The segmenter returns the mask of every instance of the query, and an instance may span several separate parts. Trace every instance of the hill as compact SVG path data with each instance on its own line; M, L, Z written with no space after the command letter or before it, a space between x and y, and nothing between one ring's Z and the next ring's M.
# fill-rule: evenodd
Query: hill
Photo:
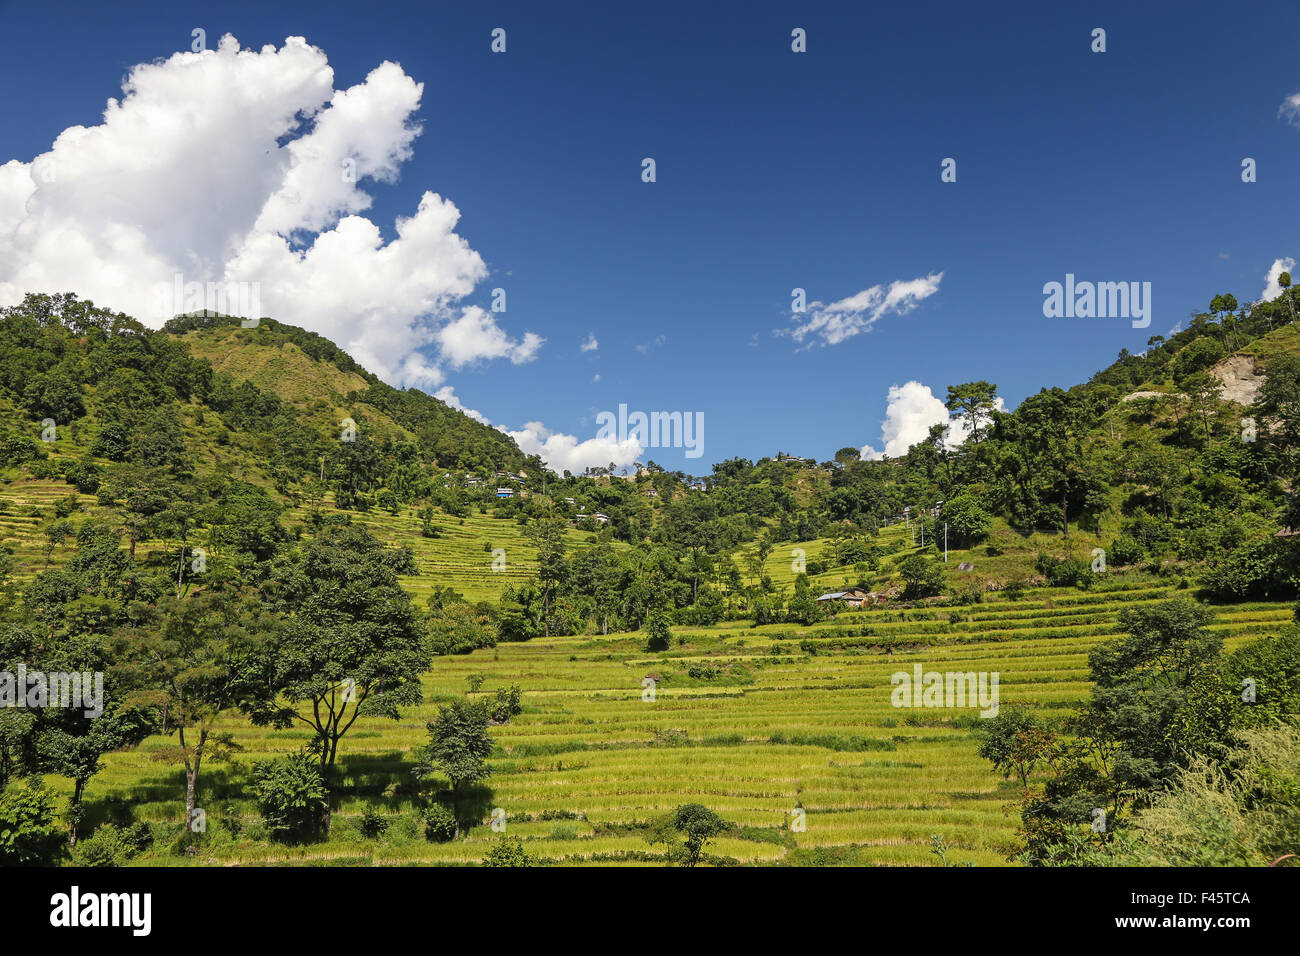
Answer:
M1089 835L1087 810L1108 805L1116 830L1134 827L1192 759L1225 753L1241 730L1300 710L1300 653L1289 624L1300 578L1297 466L1300 461L1300 335L1273 303L1204 318L1069 389L1046 388L1006 414L987 380L949 386L951 420L899 458L865 462L848 446L827 462L730 459L695 477L650 466L628 480L598 469L557 477L499 433L420 392L387 387L324 338L268 319L247 330L231 317L179 317L158 333L68 296L36 296L0 314L0 415L0 667L76 665L107 673L112 734L65 714L0 729L0 793L27 772L48 775L60 792L69 833L113 834L107 823L144 828L154 845L125 855L146 862L478 862L496 845L495 807L537 862L660 862L678 858L657 839L675 806L699 801L728 823L708 849L711 863L1061 862L1112 852L1108 838ZM192 633L234 639L257 676L204 727L230 762L187 779L176 723L198 718L154 667L158 653L203 654ZM295 844L271 832L254 790L259 759L293 760L304 748L328 793L330 832ZM914 669L1000 677L1006 720L953 705L904 710L893 687ZM489 737L477 775L464 787L428 760L429 725L459 707ZM817 597L855 585L873 592L873 606L856 610ZM443 807L462 838L441 843L424 831ZM186 832L188 790L212 824L201 838ZM1261 711L1239 701L1241 674L1263 687ZM229 668L229 661L182 659L174 667ZM352 680L362 699L339 693Z

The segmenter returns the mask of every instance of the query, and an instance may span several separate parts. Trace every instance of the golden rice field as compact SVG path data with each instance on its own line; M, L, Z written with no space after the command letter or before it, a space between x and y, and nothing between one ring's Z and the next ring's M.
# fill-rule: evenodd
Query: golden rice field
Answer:
M939 834L950 844L949 861L1005 866L1014 840L1015 815L1005 810L1014 790L977 757L973 710L894 708L890 674L921 664L926 670L999 672L1001 705L1019 701L1044 709L1068 709L1085 695L1088 648L1114 634L1119 610L1173 597L1171 588L1135 585L1104 592L1036 588L1017 601L995 596L981 605L955 609L846 612L830 625L751 628L745 623L678 629L670 652L647 654L642 634L545 638L438 661L425 680L426 702L397 721L361 720L340 746L341 796L329 842L290 848L259 839L257 813L242 791L252 761L306 744L305 731L274 732L227 721L244 749L231 763L206 767L199 802L208 811L209 843L189 860L147 854L141 861L241 864L450 864L479 862L497 835L488 824L494 807L505 811L506 832L522 837L529 853L544 864L662 863L661 848L648 845L637 826L686 802L702 802L741 828L709 844L708 853L739 864L847 863L873 865L934 865L929 836ZM493 732L498 745L481 808L482 823L457 842L425 841L409 772L412 751L426 740L425 725L439 700L465 693L469 674L483 674L482 694L517 682L524 690L524 712ZM169 741L156 737L137 750L112 755L90 791L97 815L129 805L137 819L180 821L184 782L179 768L153 759ZM1233 645L1247 635L1273 632L1291 616L1287 605L1249 604L1219 609L1215 627ZM392 815L390 827L380 839L364 839L356 825L367 804ZM657 679L653 702L642 698L645 677ZM706 665L715 676L689 676L691 665ZM792 829L795 808L804 810L803 830Z

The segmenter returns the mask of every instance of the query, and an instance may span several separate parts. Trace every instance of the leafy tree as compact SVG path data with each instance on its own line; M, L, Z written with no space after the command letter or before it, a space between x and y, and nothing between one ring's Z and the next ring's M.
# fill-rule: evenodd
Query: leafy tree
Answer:
M904 559L898 563L897 569L904 582L903 596L908 599L918 599L938 594L943 588L943 576L941 566L919 554Z
M967 546L987 536L992 526L992 516L983 508L975 494L964 493L945 501L943 505L941 519L947 526L956 543Z
M489 776L491 772L486 760L493 750L493 743L489 730L490 712L486 701L473 701L458 699L440 707L437 717L427 725L430 735L429 743L418 753L415 770L417 778L427 779L439 771L448 777L454 790L458 791Z
M948 387L945 405L949 412L961 417L969 433L971 442L977 444L983 439L983 426L991 417L996 408L997 398L997 386L985 381L978 381Z
M270 606L285 617L274 647L274 686L281 689L286 706L254 713L254 718L280 725L296 720L315 730L319 744L319 764L328 782L341 741L362 714L398 719L401 706L417 705L422 699L420 675L429 668L433 657L408 593L399 584L398 575L416 572L410 550L386 548L365 529L348 525L327 529L275 566L266 590ZM305 715L298 707L310 705Z
M650 611L645 621L645 629L647 636L647 649L654 651L666 650L670 647L672 635L669 625L667 612L660 606L655 606Z
M667 850L670 861L678 861L682 866L693 867L698 864L705 846L709 840L731 827L712 810L698 803L693 803L680 806L672 813L653 826L647 838L651 843L663 843Z
M223 760L233 749L233 735L217 729L224 715L237 709L258 716L271 708L276 690L271 656L277 624L255 593L232 587L218 587L194 593L184 600L165 595L154 608L136 605L137 622L119 632L119 645L136 690L130 698L132 704L156 707L163 712L165 725L178 735L178 748L162 755L182 761L186 774L185 821L186 833L194 832L197 784L205 756Z
M1028 786L1029 777L1039 763L1048 756L1056 735L1033 713L1018 707L1002 707L996 715L981 722L978 755L987 760L1006 778L1014 772L1023 787Z

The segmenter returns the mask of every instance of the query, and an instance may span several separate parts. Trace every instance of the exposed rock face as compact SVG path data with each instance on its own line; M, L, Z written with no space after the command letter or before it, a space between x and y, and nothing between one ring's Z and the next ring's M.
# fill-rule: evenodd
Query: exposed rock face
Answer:
M1208 374L1220 383L1219 396L1221 400L1234 402L1243 406L1250 406L1255 400L1266 378L1263 369L1251 355L1235 354L1224 359L1210 369ZM1186 400L1184 393L1141 390L1124 395L1120 401L1127 402L1147 398L1162 398Z
M1161 398L1172 397L1176 394L1181 397L1181 393L1171 393L1147 390L1143 390L1130 393L1122 397L1121 401L1127 402L1147 398Z
M1220 395L1221 399L1247 406L1254 402L1265 379L1263 369L1255 364L1254 356L1237 354L1228 357L1211 368L1209 374L1221 383Z

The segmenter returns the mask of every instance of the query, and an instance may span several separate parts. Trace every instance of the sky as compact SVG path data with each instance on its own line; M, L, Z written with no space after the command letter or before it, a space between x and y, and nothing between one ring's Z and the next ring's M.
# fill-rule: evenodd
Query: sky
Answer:
M73 291L153 325L194 306L239 304L328 336L389 383L420 388L507 431L558 470L647 461L701 475L720 459L789 453L824 460L849 445L868 457L900 454L944 416L946 386L982 378L997 384L1006 409L1045 386L1069 386L1180 325L1222 291L1253 302L1299 254L1300 146L1300 0L1252 3L976 4L726 3L225 3L0 3L0 306L30 291ZM1047 316L1044 286L1073 281L1137 283L1148 315ZM677 411L693 431L652 435L617 427L621 416Z

